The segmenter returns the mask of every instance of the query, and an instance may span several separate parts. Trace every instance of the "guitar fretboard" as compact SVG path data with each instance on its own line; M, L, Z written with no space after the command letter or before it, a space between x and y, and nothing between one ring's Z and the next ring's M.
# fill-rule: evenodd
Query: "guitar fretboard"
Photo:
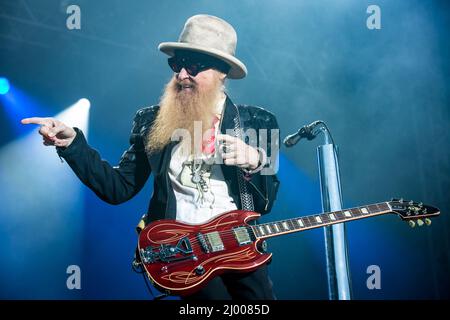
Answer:
M337 211L295 218L274 222L259 224L251 227L255 235L259 238L265 238L283 234L305 230L353 220L359 219L391 212L391 209L387 202L384 202L375 204Z

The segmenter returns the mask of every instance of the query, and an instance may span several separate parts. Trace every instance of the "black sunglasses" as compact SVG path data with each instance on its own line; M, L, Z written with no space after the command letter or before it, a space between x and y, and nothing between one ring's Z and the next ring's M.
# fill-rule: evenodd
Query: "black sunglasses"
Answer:
M168 63L171 68L174 72L178 73L184 68L188 74L194 77L199 73L208 69L215 69L227 74L230 68L226 63L220 60L204 54L191 52L187 53L183 53L175 52L174 56L168 59Z

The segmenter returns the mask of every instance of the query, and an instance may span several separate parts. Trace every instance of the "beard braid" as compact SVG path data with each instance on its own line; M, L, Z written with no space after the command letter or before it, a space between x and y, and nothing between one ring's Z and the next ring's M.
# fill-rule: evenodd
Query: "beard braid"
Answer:
M190 134L190 139L181 139L182 154L194 154L190 151L195 149L195 155L201 149L198 142L194 140L194 122L200 121L202 126L201 135L211 127L216 106L219 100L223 96L224 90L224 86L218 75L214 77L214 82L211 87L206 90L200 90L196 83L189 82L192 87L191 92L182 89L182 85L174 76L165 87L164 92L160 100L160 107L159 111L146 140L146 150L150 153L161 151L171 140L172 135L178 131L175 130L183 129ZM186 84L186 80L183 80L183 84ZM186 145L190 141L190 145Z

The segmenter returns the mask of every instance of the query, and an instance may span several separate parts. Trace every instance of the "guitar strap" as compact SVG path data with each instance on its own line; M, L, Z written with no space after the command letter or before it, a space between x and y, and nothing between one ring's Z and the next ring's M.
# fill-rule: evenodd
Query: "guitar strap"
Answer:
M247 182L244 178L243 171L236 167L236 171L238 184L242 208L242 210L254 211L254 205L253 198L252 194L248 190L248 186ZM234 133L237 138L243 140L242 128L240 118L239 108L235 105L236 110L236 114L233 119L234 125Z

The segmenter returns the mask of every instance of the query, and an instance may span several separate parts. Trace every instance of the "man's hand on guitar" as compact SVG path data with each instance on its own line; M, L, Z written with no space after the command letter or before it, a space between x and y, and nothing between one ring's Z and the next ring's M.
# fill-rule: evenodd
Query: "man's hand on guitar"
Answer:
M31 117L20 120L22 124L37 124L41 126L39 130L39 134L41 134L43 138L43 144L47 146L68 147L73 141L76 135L76 132L73 128L66 125L62 122L56 119L52 118Z

